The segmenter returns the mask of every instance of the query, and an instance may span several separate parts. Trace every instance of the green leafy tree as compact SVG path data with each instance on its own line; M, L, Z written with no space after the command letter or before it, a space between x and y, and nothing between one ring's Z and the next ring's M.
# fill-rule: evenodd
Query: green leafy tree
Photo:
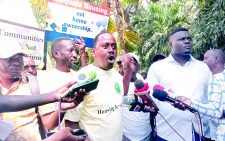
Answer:
M199 12L198 16L192 24L193 33L194 37L194 55L201 59L202 59L203 55L205 51L211 48L219 48L225 51L225 1L223 0L198 0L199 6Z
M45 25L47 10L47 6L48 0L30 0L31 6L34 14L36 18L38 24L41 29L45 29Z
M140 36L143 40L144 42L140 48L138 48L139 55L144 57L141 58L143 68L147 69L151 62L152 58L155 54L159 54L168 55L169 53L169 49L167 45L167 36L168 34L173 28L181 26L188 27L191 20L188 16L186 16L187 11L192 11L194 7L193 4L187 4L186 2L182 1L177 1L173 2L163 1L164 0L153 3L150 3L149 8L145 9L144 9L131 18L131 23L132 25L135 30ZM183 7L186 6L185 8Z
M111 0L110 2L109 0L111 10L113 14L111 15L111 19L109 20L109 24L108 29L109 31L116 34L118 46L119 48L119 54L124 54L127 52L131 52L135 50L140 46L141 42L141 38L134 32L132 30L128 25L129 25L129 20L130 10L128 10L129 5L135 4L138 5L138 1L130 0L118 1L120 0Z

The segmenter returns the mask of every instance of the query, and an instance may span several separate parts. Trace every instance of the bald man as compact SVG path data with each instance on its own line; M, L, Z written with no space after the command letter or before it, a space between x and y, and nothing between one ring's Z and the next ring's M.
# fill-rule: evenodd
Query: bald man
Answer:
M224 57L225 59L224 55L225 56L223 51L219 49L212 49L208 50L204 55L204 59L203 62L206 63L214 75L215 74L220 73L224 71L224 65L225 61Z

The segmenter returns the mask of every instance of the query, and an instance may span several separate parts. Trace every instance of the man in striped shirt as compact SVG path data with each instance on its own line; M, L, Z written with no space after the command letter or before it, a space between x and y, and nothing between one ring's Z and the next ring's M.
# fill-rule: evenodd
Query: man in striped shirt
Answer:
M209 83L208 92L208 103L206 104L200 103L196 101L191 101L190 99L183 97L179 97L179 100L197 109L201 116L202 117L210 119L210 138L217 141L224 141L225 139L225 115L223 114L225 103L225 69L224 71L225 56L222 50L218 49L210 49L205 53L204 57L204 61L209 67L213 74L213 76Z

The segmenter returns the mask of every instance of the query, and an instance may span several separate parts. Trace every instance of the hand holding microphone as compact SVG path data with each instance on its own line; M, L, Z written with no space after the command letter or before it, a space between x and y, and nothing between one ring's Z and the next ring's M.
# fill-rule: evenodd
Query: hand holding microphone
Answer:
M96 79L96 72L94 71L88 71L87 74L82 73L78 75L77 79L77 83L70 87L68 91L68 92L65 93L64 97L72 97L70 98L74 97L74 93L76 92L79 93L80 91L80 89L84 89L86 93L91 91L92 90L96 89L99 81L100 80ZM75 98L79 100L79 96L75 96L77 97ZM84 96L83 94L82 97Z
M86 95L88 95L86 94L92 90L96 89L99 81L100 80L96 79L96 72L94 71L88 71L86 74L82 73L78 75L77 80L77 82L68 88L67 86L67 90L64 90L64 92L61 98L62 102L61 108L63 110L67 110L75 107L81 103ZM66 102L68 103L65 103Z
M159 85L155 85L153 88L154 92L153 93L153 97L159 100L160 101L166 101L170 103L176 108L181 109L179 110L184 110L186 109L190 111L191 112L197 112L197 110L183 102L176 98L173 98L168 95L168 93L171 91L165 91L164 92L165 88ZM186 101L188 103L187 99L188 98L184 99L186 97L183 97L182 98L180 97L181 100L183 99L183 101Z
M186 105L189 105L190 106L192 102L191 101L190 99L183 96L178 96L175 98L179 101L177 103L176 101L173 105L174 107L179 109L182 110L186 110Z

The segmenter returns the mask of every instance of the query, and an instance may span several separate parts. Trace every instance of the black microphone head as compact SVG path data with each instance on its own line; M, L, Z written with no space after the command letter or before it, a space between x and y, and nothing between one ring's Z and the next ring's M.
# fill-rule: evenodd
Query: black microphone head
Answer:
M157 89L155 89L153 93L153 97L159 100L160 101L166 101L168 95L165 91Z
M139 80L136 80L134 84L135 86L135 88L139 89L143 88L145 84L144 83L142 80L138 79Z

